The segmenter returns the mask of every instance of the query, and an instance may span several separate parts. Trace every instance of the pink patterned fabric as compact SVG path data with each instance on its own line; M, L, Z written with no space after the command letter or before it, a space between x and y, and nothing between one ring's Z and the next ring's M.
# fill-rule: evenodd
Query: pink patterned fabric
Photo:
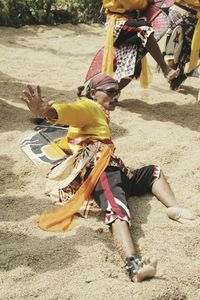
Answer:
M96 89L96 88L105 84L111 83L118 84L116 80L109 76L101 73L97 75L92 79L91 86L91 88Z

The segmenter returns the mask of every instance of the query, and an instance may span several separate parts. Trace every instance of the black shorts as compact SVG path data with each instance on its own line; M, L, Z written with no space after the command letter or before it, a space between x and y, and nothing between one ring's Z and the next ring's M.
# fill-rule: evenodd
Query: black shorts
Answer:
M133 175L130 179L116 167L107 167L100 177L100 178L94 190L92 195L95 200L105 214L105 224L111 224L115 219L119 218L128 222L129 222L130 218L130 214L127 203L128 197L133 196L137 196L145 194L151 192L153 183L160 177L160 168L155 165L150 165L133 171Z

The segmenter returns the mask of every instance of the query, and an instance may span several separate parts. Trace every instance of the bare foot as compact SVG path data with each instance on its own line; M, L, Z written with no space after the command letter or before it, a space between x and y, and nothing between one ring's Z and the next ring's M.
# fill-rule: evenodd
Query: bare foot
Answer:
M184 223L190 221L195 220L195 215L188 209L180 207L171 207L167 208L167 216L171 219L172 219L181 223Z
M134 282L140 282L146 279L148 279L154 277L156 273L157 264L157 260L156 257L144 257L141 259L134 256L131 256L126 259L125 269L126 268L129 274L130 279Z
M154 277L156 273L157 269L157 261L156 257L144 257L139 264L139 268L135 276L134 281L135 282L141 282L146 279Z
M175 70L169 67L166 67L164 71L163 69L163 73L165 77L168 81L171 81L172 79L177 78L180 72L179 70Z

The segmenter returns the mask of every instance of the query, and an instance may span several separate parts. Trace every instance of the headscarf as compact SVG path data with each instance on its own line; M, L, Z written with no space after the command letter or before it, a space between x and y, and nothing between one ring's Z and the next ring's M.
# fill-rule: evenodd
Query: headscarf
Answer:
M118 82L113 78L111 76L100 73L100 74L97 75L93 77L86 88L86 96L90 98L91 98L90 93L92 89L96 89L98 87L109 83L114 84L118 84Z
M113 78L111 76L100 73L100 74L97 75L91 79L91 88L95 89L99 86L101 86L105 84L111 83L116 84L118 84L118 82Z

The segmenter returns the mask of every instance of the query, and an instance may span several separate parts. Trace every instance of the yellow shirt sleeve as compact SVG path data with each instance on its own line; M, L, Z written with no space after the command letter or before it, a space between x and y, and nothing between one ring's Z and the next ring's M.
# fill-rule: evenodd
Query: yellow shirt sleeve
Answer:
M148 0L103 0L103 7L106 9L108 9L113 12L118 12L122 13L128 11L130 12L136 10L140 10L145 9L148 5Z
M85 99L77 103L61 104L53 104L53 107L56 111L58 115L58 120L57 118L56 123L67 125L74 127L82 127L87 126L93 122L95 115L95 109L97 106L90 100Z
M200 0L177 0L174 2L179 3L185 5L183 4L187 4L195 7L199 7L200 9Z

